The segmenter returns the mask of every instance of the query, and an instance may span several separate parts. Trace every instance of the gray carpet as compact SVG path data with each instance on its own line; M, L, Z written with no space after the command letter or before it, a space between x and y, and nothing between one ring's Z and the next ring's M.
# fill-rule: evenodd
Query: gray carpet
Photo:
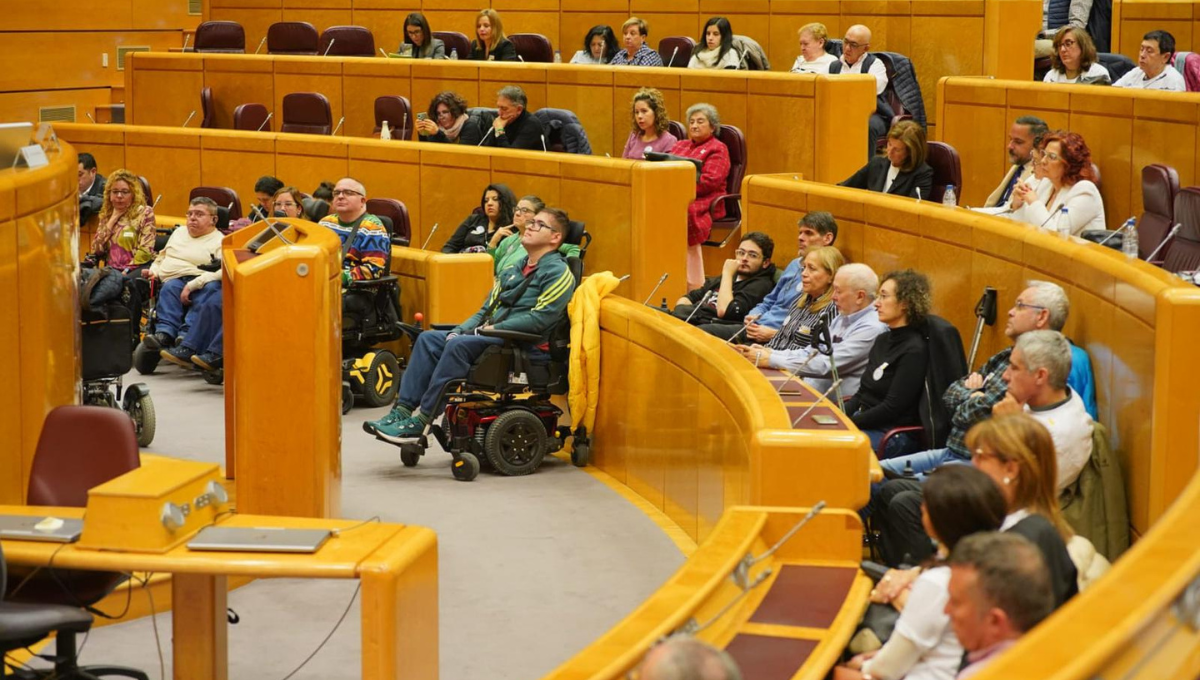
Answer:
M353 409L343 420L343 516L351 519L380 515L384 521L430 526L439 536L441 679L535 679L555 668L627 615L684 562L679 549L643 514L586 472L553 457L533 476L509 478L483 472L472 484L451 478L448 454L432 451L415 470L401 467L397 449L361 432L362 421L382 416L384 410ZM229 594L230 605L242 620L229 628L230 678L282 679L305 659L333 627L354 594L356 581L257 580ZM129 375L127 382L145 382L151 389L158 417L157 435L149 451L185 458L225 463L222 391L179 369L163 365L154 376ZM159 660L150 617L93 631L84 650L83 663L130 664L158 678ZM360 661L359 610L357 601L327 645L293 678L357 678ZM171 675L170 613L157 616L168 679Z

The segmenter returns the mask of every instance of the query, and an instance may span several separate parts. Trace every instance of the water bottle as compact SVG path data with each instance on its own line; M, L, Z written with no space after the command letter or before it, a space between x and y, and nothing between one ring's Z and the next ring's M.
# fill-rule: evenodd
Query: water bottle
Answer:
M945 206L956 207L957 203L957 199L954 187L953 185L947 185L945 191L942 202Z
M1131 217L1126 222L1124 226L1124 232L1122 246L1123 253L1130 259L1138 259L1139 255L1139 242L1135 219Z
M562 59L561 52L555 49L553 62L560 64L562 63Z
M391 132L388 121L384 120L382 123L380 134L380 140L388 140L392 139Z
M1071 226L1067 207L1063 206L1058 215L1055 224L1055 230L1061 238L1066 238L1070 236L1071 232Z
M449 59L452 60L458 60L459 58L456 48L452 48L452 50Z

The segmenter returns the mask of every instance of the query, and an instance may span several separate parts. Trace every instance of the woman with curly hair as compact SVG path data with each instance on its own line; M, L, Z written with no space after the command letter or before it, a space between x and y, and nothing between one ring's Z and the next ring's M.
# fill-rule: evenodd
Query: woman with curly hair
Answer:
M668 152L679 140L668 131L669 120L662 92L653 88L642 88L634 94L631 104L631 117L632 129L621 157L633 160L641 160L647 152Z
M877 451L886 431L894 428L921 424L918 408L928 366L928 348L924 334L925 320L931 309L931 287L926 275L911 269L889 272L883 278L874 304L881 322L889 327L889 331L878 336L870 352L858 391L845 408L851 419L868 437L881 459L894 457L913 451L918 443L902 434L891 438L886 451Z
M1103 201L1095 184L1090 151L1082 137L1074 132L1053 131L1043 138L1041 168L1045 176L1035 187L1019 183L1014 189L1012 200L1012 218L1052 231L1058 228L1076 236L1086 229L1106 229ZM1064 219L1062 214L1065 209L1065 224L1057 224Z
M1043 80L1047 83L1068 84L1090 84L1107 85L1111 84L1111 78L1107 69L1099 62L1096 49L1088 33L1082 28L1071 26L1064 26L1056 34L1053 40L1052 68L1046 74Z
M154 258L155 220L152 207L148 205L140 179L129 170L119 169L109 175L106 182L99 219L99 226L92 240L90 251L95 258L105 260L108 267L124 272L146 268Z
M487 253L488 245L499 229L513 224L517 200L513 192L505 184L489 184L485 189L481 198L480 208L473 212L461 223L453 235L442 248L442 253Z
M415 127L421 141L454 144L478 144L482 137L478 126L467 112L468 105L466 100L453 91L442 91L432 99L425 118L418 117Z

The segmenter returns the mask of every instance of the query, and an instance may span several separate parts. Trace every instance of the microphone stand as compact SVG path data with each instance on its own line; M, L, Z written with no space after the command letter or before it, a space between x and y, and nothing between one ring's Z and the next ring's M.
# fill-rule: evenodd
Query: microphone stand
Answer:
M322 56L327 56L332 48L336 40L335 38L331 38L330 42Z
M678 52L679 48L677 44L672 53L671 57L667 65L668 69L673 65L673 61Z
M264 120L262 124L261 123L256 132L261 132L273 116L273 112L269 112L268 116Z
M1146 259L1147 262L1152 262L1159 253L1174 237L1179 230L1181 229L1182 225L1181 223L1176 223L1168 234L1163 240Z
M657 284L652 290L646 299L643 303L644 306L649 306L649 303L661 286L667 279L670 273L664 273L660 278Z
M477 147L481 147L484 142L490 134L494 131L494 127L490 127L485 133L481 140L477 145Z
M690 321L699 310L708 303L714 292L710 290L711 291L706 292L702 299L697 303L692 311L685 320L685 323L690 323Z
M425 249L432 238L434 234L439 228L439 223L435 223L426 239L422 245L421 250Z
M968 373L973 367L985 323L989 326L994 325L996 318L996 303L997 295L996 290L988 285L976 306L975 313L977 320L973 339L968 360Z
M1113 231L1097 243L1097 245L1103 245L1115 236L1121 233L1127 229L1129 223L1128 221L1116 230Z
M344 122L345 118L343 115L340 119L337 125L331 134L331 136L336 136L340 130Z
M792 426L793 428L820 404L821 400L827 399L828 395L836 389L840 394L840 385L842 381L838 379L823 393L820 396L810 407L803 412L793 421Z
M255 55L259 54L260 51L262 47L265 43L267 39L265 35L260 41L254 52Z
M185 121L185 123L180 127L182 127L186 128L187 126L196 114L198 112L194 109L189 115Z

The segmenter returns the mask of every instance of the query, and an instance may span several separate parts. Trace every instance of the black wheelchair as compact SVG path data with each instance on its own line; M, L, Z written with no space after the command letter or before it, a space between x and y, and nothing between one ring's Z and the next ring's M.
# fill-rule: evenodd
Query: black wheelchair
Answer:
M543 340L538 335L502 330L479 331L479 335L503 339L504 345L487 348L464 378L450 381L443 388L438 403L447 403L441 425L430 424L416 441L400 443L402 464L407 467L415 467L428 448L431 434L453 458L452 473L460 482L476 479L484 463L503 476L529 475L540 466L547 454L561 450L569 437L573 438L572 463L579 468L589 463L591 442L585 427L574 430L557 424L564 411L552 402L552 397L567 394L570 333L569 319L565 315L550 331L548 361L533 361L526 347ZM583 257L591 240L582 223L573 222L565 241L581 246L580 256L566 259L577 286L582 279ZM414 335L421 330L405 326Z
M368 408L391 405L399 388L401 368L400 361L393 351L376 346L385 343L397 341L402 338L399 279L391 273L376 279L349 282L343 294L342 413L347 413L359 397ZM395 244L393 220L385 215L377 215L387 231L389 242ZM386 257L384 271L390 272L391 254L389 249Z
M122 377L131 370L132 362L132 347L136 332L134 314L128 304L127 290L122 296L93 308L85 305L80 314L82 355L81 360L82 404L104 406L124 410L134 423L138 444L143 447L151 445L156 432L156 414L149 388L144 383L134 383L125 388ZM110 272L107 276L122 276L118 273ZM128 288L128 283L122 282L122 288ZM95 276L104 275L98 270Z

